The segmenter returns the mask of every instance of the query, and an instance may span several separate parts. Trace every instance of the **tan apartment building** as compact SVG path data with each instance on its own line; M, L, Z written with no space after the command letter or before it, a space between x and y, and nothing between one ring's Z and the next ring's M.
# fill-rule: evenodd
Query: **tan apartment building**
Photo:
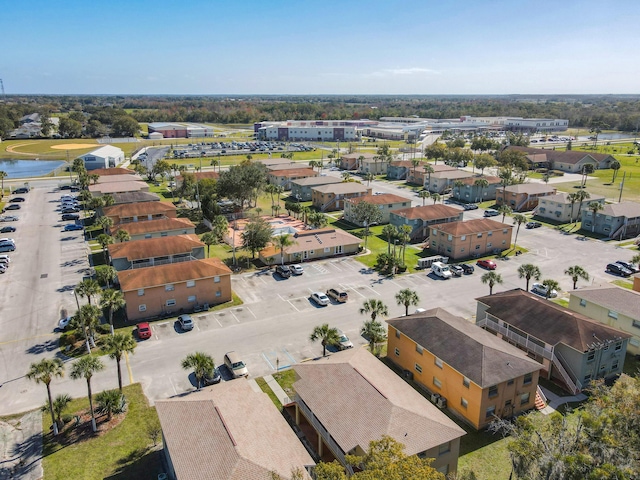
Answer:
M189 219L183 218L160 218L162 219L149 220L141 222L134 222L119 224L116 229L115 226L111 228L112 234L116 235L118 230L123 230L129 233L131 240L137 240L171 236L174 235L180 235L195 234L195 225Z
M372 161L375 154L369 153L356 153L358 152L344 155L340 159L340 168L344 170L354 170L359 169L361 161Z
M177 217L177 210L176 206L168 202L144 202L140 203L124 204L101 207L102 215L111 218L113 222L113 229L118 229L114 226L121 223L127 223Z
M452 190L455 182L461 180L474 177L473 173L463 170L453 169L455 170L447 170L433 173L425 178L424 188L433 193L443 194L450 190Z
M631 335L627 348L628 352L635 355L640 354L640 292L611 285L602 287L577 289L570 292L569 309L579 313L599 322Z
M457 168L442 164L427 164L427 165L423 165L413 168L413 166L408 170L406 178L408 184L409 183L426 186L429 182L430 176L436 173L451 171L457 171ZM428 172L426 166L430 166L432 171Z
M322 185L342 183L342 179L331 176L316 176L291 181L291 192L290 196L298 201L312 201L312 188Z
M452 192L452 196L462 202L467 203L478 203L490 200L494 200L496 196L496 190L500 187L501 181L500 177L488 176L474 176L454 181ZM488 184L486 187L479 186L476 182L479 180L486 180Z
M429 227L436 224L463 221L463 210L445 205L437 204L406 208L392 211L389 215L389 223L395 227L400 228L404 225L409 225L412 229L410 236L412 241L422 241L429 237L430 232Z
M130 180L131 181L120 181L105 183L100 183L92 185L89 185L88 190L95 196L111 195L115 194L133 192L149 192L149 186L146 182ZM104 178L111 178L109 177L101 177Z
M346 200L344 207L344 218L350 222L359 225L354 216L354 208L361 202L366 202L377 206L383 216L379 224L385 224L389 223L390 212L401 209L411 207L411 201L407 198L392 194L380 194L378 195L366 195Z
M511 244L513 226L489 219L484 218L458 222L430 225L431 234L429 238L430 250L432 254L444 255L455 260L480 257L491 254L497 254L504 250L509 249Z
M293 244L283 249L284 263L297 263L303 261L323 259L338 256L354 254L358 252L361 239L340 229L332 228L323 228L323 229L299 231L290 237ZM274 245L270 245L264 249L259 254L259 258L263 263L272 265L282 263L281 250Z
M569 194L564 192L557 192L557 193L543 196L538 199L538 204L533 213L540 217L550 219L562 223L568 223L572 220L579 220L577 216L578 211L588 210L588 205L593 202L597 202L604 205L605 197L594 194L590 194L590 198L586 199L581 202L571 202L569 198Z
M315 177L320 176L318 172L310 168L298 168L294 169L288 169L272 170L268 172L268 181L270 184L282 186L286 191L291 190L293 181L294 181L311 177Z
M357 182L342 182L340 183L316 186L312 188L312 203L315 208L322 212L327 211L343 210L346 200L357 197L367 195L371 195L372 189L365 186Z
M507 205L515 212L530 211L537 207L540 198L549 195L553 195L558 191L553 187L543 183L525 183L523 184L512 185L505 188L498 188L496 191L496 206Z
M205 244L194 234L189 235L180 235L115 243L108 246L109 257L112 265L117 271L175 263L206 258Z
M497 418L510 418L534 407L541 364L527 357L525 353L472 323L441 308L436 308L424 312L389 320L387 357L430 393L435 402L447 408L476 429L484 428Z
M371 156L373 157L366 157L362 159L359 162L358 172L362 174L371 173L375 175L379 175L386 174L388 169L389 164L385 160L381 159L376 155Z
M213 170L208 171L192 172L185 172L194 177L195 181L198 182L204 180L218 180L220 176L220 173ZM176 187L178 188L182 186L183 180L183 176L179 174L176 178Z
M160 316L191 312L199 308L205 308L230 301L232 297L231 282L231 270L220 260L216 258L204 259L122 271L118 272L118 281L125 298L127 318L131 321Z
M298 379L294 384L295 396L295 422L301 428L312 447L319 455L327 460L336 459L351 475L354 471L345 461L345 455L366 455L371 441L380 440L383 435L388 435L405 446L404 453L410 456L416 455L422 458L433 458L432 467L444 475L456 473L459 453L460 439L466 432L450 419L379 360L365 349L354 348L339 352L312 362L300 363L293 366Z

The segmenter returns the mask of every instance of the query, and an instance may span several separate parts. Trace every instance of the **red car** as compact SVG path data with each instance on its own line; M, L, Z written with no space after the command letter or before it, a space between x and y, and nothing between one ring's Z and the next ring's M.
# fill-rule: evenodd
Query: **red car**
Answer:
M491 260L478 260L477 263L478 266L489 270L494 270L498 267L497 266L495 262Z
M152 332L150 326L148 322L142 322L144 323L139 323L137 326L137 335L139 339L147 339L151 337L152 336Z

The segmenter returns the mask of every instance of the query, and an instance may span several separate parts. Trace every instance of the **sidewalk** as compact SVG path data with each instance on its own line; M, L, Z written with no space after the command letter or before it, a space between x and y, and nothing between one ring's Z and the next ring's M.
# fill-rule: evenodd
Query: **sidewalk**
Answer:
M572 402L579 402L583 401L587 399L586 395L581 393L577 395L569 396L563 396L561 397L552 392L544 387L540 386L540 387L547 399L547 406L540 411L546 415L550 415L556 411L558 407L564 404Z
M281 387L274 378L270 375L263 376L263 378L267 384L271 389L278 399L283 406L290 404L292 400L287 395Z

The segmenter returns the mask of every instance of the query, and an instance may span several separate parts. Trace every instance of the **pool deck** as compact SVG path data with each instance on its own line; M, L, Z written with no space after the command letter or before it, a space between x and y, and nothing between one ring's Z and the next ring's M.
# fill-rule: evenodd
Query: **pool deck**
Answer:
M305 230L305 225L303 221L287 215L280 215L275 217L269 216L262 216L262 218L277 229L292 228L296 231ZM242 233L250 220L245 218L230 222L227 235L224 239L229 245L238 248L242 247Z

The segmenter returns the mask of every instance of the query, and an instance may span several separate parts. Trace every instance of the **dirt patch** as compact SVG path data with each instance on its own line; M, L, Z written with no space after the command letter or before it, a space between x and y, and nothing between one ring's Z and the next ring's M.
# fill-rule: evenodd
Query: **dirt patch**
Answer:
M50 147L51 149L64 150L73 150L97 147L97 145L95 144L88 144L74 143L70 143L72 144L67 144L53 145Z

